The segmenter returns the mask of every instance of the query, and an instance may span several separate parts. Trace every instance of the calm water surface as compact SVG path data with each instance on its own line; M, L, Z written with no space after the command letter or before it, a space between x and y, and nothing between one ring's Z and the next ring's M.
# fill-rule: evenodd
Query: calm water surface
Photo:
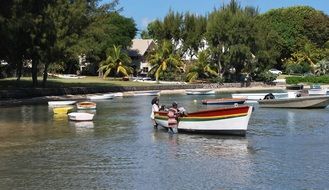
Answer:
M93 122L85 122L79 123L69 122L67 116L54 116L47 105L39 106L27 106L8 108L1 108L0 117L0 189L324 189L329 188L329 108L317 110L271 109L260 108L256 105L249 124L249 129L246 137L239 137L181 134L170 135L161 129L154 130L150 121L150 102L153 97L141 96L139 97L127 97L98 102L96 115ZM208 108L200 103L202 96L162 95L159 103L168 105L175 100L190 111ZM212 98L221 96L206 96Z

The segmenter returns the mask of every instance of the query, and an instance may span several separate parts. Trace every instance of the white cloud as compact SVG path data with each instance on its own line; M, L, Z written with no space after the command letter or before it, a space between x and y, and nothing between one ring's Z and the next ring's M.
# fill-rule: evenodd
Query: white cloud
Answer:
M150 19L146 17L142 19L141 24L142 28L146 28L150 22L154 21L154 19Z

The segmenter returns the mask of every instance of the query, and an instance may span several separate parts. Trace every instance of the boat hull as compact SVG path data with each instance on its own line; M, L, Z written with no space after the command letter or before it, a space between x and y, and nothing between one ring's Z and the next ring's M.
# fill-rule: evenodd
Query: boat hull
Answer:
M59 107L69 105L75 104L77 102L75 101L49 101L48 104L50 107Z
M178 127L178 131L185 132L203 133L214 134L221 134L240 135L244 136L247 130L248 124L252 111L252 106L242 106L240 107L224 108L220 108L215 110L203 111L201 112L189 113L188 116L179 118ZM155 112L155 119L158 125L162 126L166 128L168 127L168 117L163 113Z
M96 103L92 102L81 102L77 103L77 109L80 110L85 110L96 109Z
M57 107L53 108L54 115L55 114L67 114L68 112L69 111L73 109L73 107L71 106L67 106L65 107Z
M191 89L193 90L187 90L185 91L187 95L210 95L215 94L215 91L214 90L200 89L201 90L195 89Z
M226 105L243 104L246 100L247 99L231 98L223 98L221 99L216 99L206 100L202 100L202 104L209 105Z
M87 113L83 113L73 112L74 113L69 113L68 115L70 120L75 121L92 121L94 116L94 114Z
M97 95L89 96L88 99L93 100L102 100L113 99L114 95L108 94L104 94L102 95Z
M308 96L308 97L288 98L283 99L279 99L259 100L258 102L260 106L260 107L269 108L289 108L308 109L318 109L327 107L329 104L329 96Z
M160 91L141 91L140 92L136 92L135 91L134 96L159 96L160 95Z
M270 93L243 93L241 94L232 94L232 98L244 98L248 100L260 100L264 99L264 97L268 94ZM275 97L276 99L287 98L288 98L289 93L272 93Z

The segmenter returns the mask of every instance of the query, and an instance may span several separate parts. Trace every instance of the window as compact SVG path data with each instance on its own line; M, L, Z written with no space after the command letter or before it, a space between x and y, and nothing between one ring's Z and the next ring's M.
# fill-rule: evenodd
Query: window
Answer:
M147 73L148 71L148 67L143 67L142 71L144 72L142 73Z

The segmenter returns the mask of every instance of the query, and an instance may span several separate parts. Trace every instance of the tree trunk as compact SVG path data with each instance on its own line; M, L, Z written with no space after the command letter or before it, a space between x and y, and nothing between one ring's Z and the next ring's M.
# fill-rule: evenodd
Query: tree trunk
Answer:
M39 60L38 60L37 56L34 56L32 60L32 75L33 87L37 87L38 83L37 76L38 72L37 74L37 68Z
M21 60L15 60L15 62L17 66L16 73L17 77L17 81L20 81L22 73L23 61Z
M43 74L43 78L42 87L45 87L46 85L48 75L47 70L48 72L49 63L47 63L49 62L45 63L45 66Z

